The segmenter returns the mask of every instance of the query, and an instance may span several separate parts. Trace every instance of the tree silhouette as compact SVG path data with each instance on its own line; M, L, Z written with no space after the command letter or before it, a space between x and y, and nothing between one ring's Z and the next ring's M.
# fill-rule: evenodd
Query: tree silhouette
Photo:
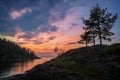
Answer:
M91 9L90 16L89 18L85 20L86 19L82 18L83 22L86 26L86 28L85 29L90 31L90 32L89 36L91 34L93 38L92 39L92 40L95 46L95 38L97 37L99 39L100 43L101 46L102 44L102 40L112 41L111 40L110 36L114 35L115 34L110 31L112 28L118 16L117 13L114 15L110 14L112 13L107 12L107 8L104 9L100 8L98 4L96 6Z
M102 39L105 40L106 40L110 41L110 39L111 41L110 36L114 34L111 32L110 31L112 28L118 16L117 14L113 15L111 13L107 12L107 8L104 9L100 8L98 4L94 7L93 8L91 11L90 17L93 21L95 25L95 27L96 33L99 39L100 43L101 46L102 44Z
M56 52L57 56L59 56L63 54L65 50L64 49L60 49L57 47L54 48L54 52Z
M54 48L54 52L56 52L60 49L57 47L56 47Z
M84 30L90 33L88 34L87 32L88 35L92 36L91 39L92 42L94 46L95 44L95 38L97 37L96 32L95 25L94 21L90 18L85 20L86 19L82 18L83 23L87 26L82 28L84 29Z
M81 39L81 40L77 42L80 44L86 44L86 48L87 46L87 44L91 42L92 38L92 36L90 36L90 31L87 31L86 33L86 29L84 34L80 35Z

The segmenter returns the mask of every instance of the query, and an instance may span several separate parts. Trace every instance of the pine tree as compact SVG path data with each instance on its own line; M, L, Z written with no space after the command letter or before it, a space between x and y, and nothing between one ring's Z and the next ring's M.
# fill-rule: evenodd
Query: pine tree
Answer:
M93 38L89 35L90 33L88 30L87 33L85 29L85 33L80 36L81 38L81 40L77 42L80 44L86 44L86 48L89 42L90 43L92 39Z
M87 27L83 27L84 30L88 32L89 32L89 36L93 37L91 39L91 40L94 46L95 44L95 40L96 36L95 25L92 19L91 18L84 20L86 19L82 18L83 22L86 26Z
M95 28L95 32L97 35L99 39L100 43L101 46L102 44L102 40L106 40L111 41L110 36L114 35L113 34L110 30L111 30L118 16L117 13L114 15L110 14L112 13L107 12L107 8L104 9L100 8L98 4L96 6L91 9L90 18L90 20L92 20L94 24L93 28L94 27Z
M98 38L100 42L100 45L102 45L102 40L104 40L111 41L111 40L110 36L114 35L113 31L112 33L111 30L118 16L117 13L114 15L110 14L112 13L107 12L107 8L104 9L100 8L98 4L96 6L92 8L90 13L90 17L87 19L82 18L83 22L84 23L86 27L84 29L88 30L89 31L89 35L93 36L92 37L93 44L95 45L95 39Z

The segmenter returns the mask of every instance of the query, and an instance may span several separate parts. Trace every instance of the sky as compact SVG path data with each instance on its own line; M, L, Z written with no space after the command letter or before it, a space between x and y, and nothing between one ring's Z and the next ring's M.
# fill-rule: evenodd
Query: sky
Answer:
M94 7L97 4L99 4L101 8L107 8L107 11L112 13L113 14L118 13L118 18L112 30L115 34L112 38L113 39L111 43L116 43L120 42L120 35L120 10L119 8L120 0L0 0L0 37L4 37L13 41L19 45L30 49L34 51L37 55L44 56L54 56L53 49L57 46L58 48L67 50L75 48L82 46L83 45L78 44L77 41L80 40L80 35L84 32L82 28L84 25L81 19L81 17L88 18L90 13L90 9Z

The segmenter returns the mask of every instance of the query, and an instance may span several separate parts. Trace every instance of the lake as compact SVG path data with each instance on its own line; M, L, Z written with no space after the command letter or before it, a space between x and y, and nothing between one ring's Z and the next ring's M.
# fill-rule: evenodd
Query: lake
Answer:
M45 62L50 60L51 59L53 58L42 58L40 59L36 59L28 61L17 63L13 65L8 68L1 71L0 74L0 78L4 78L7 77L18 74L21 74L30 69L34 67L35 65L44 63ZM0 66L2 66L1 64Z

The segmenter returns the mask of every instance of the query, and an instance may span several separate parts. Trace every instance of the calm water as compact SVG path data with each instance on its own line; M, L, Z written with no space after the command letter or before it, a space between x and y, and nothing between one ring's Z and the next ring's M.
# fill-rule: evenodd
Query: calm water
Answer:
M29 61L18 63L14 64L16 65L10 67L6 69L1 71L0 76L0 78L3 78L17 74L21 74L30 69L34 67L35 65L44 63L45 62L50 60L51 59L53 58L43 58L41 59L37 59Z

